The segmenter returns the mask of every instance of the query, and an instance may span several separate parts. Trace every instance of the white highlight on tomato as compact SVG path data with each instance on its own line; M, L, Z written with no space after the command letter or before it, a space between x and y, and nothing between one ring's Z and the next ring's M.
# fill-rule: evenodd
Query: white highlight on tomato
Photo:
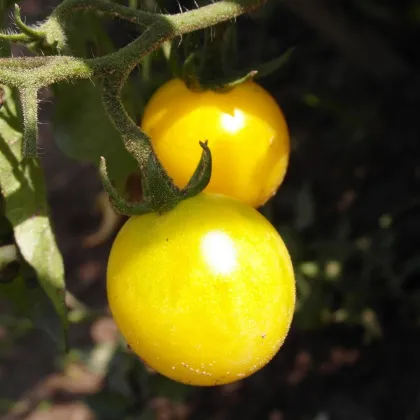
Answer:
M238 109L234 109L233 114L233 115L226 113L222 114L220 118L221 118L221 124L224 129L229 132L233 134L245 127L245 117L244 113L240 110Z
M235 269L236 263L236 249L232 240L228 235L220 231L212 231L205 235L201 243L202 253L206 261L216 273L226 275L231 273Z

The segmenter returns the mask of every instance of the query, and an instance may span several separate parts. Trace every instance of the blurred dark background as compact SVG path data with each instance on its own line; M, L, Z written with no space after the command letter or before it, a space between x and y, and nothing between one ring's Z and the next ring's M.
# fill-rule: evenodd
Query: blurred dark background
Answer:
M287 178L276 196L261 211L274 223L289 247L295 267L298 290L298 305L292 330L283 348L267 367L251 377L236 384L208 389L192 388L173 383L147 370L140 362L118 345L117 332L106 308L105 265L113 235L96 246L87 245L86 238L98 229L106 208L97 204L101 188L95 166L87 160L81 163L65 155L52 125L42 124L42 163L45 170L55 231L65 261L67 282L70 292L79 299L72 314L71 351L66 358L58 357L50 338L28 327L27 323L3 314L0 320L0 408L4 419L121 420L206 420L415 420L420 419L420 71L420 0L270 0L261 10L238 20L240 62L244 66L268 61L294 48L289 60L276 72L259 80L276 98L283 109L290 128L293 149ZM45 18L58 1L27 0L19 2L29 23ZM106 30L115 46L123 46L137 35L136 29L124 23L106 21ZM158 62L143 100L169 75ZM195 9L194 1L158 1L167 12L176 13L182 8ZM55 105L55 99L46 93L40 120L50 123ZM133 1L119 2L153 10L158 6L152 1Z

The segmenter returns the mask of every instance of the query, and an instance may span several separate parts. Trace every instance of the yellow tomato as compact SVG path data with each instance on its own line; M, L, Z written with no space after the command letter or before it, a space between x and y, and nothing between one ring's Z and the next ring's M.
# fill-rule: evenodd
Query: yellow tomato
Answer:
M158 89L147 104L140 127L151 137L154 149L159 159L178 187L184 187L192 175L200 158L201 150L198 142L208 140L213 156L213 168L212 177L206 191L229 195L255 207L263 205L277 190L284 178L288 165L290 144L288 130L282 111L272 96L258 84L250 81L239 85L228 92L220 93L212 91L196 92L190 91L180 79L173 79Z
M272 225L255 209L229 197L203 193L180 203L175 209L161 215L154 213L131 217L121 229L112 247L107 270L107 288L109 303L113 316L122 334L134 352L151 367L163 375L183 383L207 386L224 384L244 378L267 364L281 346L288 332L294 311L295 299L295 285L292 264L284 243Z

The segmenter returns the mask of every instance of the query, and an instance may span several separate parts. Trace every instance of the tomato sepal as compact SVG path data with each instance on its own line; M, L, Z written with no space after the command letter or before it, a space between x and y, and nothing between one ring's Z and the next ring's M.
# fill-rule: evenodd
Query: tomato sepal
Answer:
M260 79L268 76L276 72L282 68L289 60L295 49L296 48L292 47L287 49L284 53L277 57L267 62L261 64L257 67L255 77L256 79Z
M180 200L180 196L179 189L174 184L172 180L165 171L154 153L150 153L148 158L146 178L148 187L145 199L150 202L154 210L160 213L170 210L178 204Z
M182 191L185 198L189 198L195 196L206 188L210 181L211 177L212 161L212 157L210 149L208 145L208 139L204 142L199 141L199 143L203 150L199 163L193 175L187 185Z
M259 72L256 70L251 70L245 73L243 72L229 75L224 78L219 79L215 81L202 81L200 86L201 90L211 90L222 93L230 90L241 84L254 79ZM192 90L190 86L187 85L188 88Z
M105 158L101 157L99 168L99 172L105 192L109 197L111 203L116 211L121 214L129 216L151 213L152 209L145 200L139 203L130 203L125 200L118 192L112 183L108 175Z
M160 213L171 210L180 202L185 199L193 197L203 191L207 186L211 177L212 161L211 152L207 142L198 142L203 149L200 160L190 180L185 188L181 189L174 184L172 179L167 174L162 165L154 153L150 153L148 162L147 173L148 197L145 198L151 202L151 207L156 211Z
M182 40L183 52L172 44L168 60L169 65L174 76L182 80L191 91L200 92L211 90L217 92L226 92L238 85L252 79L260 79L274 73L283 67L288 61L295 48L289 48L279 56L267 62L251 66L241 70L237 70L237 36L235 24L225 22L199 32L186 35Z
M203 150L201 156L200 160L191 178L185 188L181 189L176 186L173 181L166 172L156 155L152 151L149 155L146 170L142 177L143 189L143 201L136 203L128 202L124 197L120 195L110 179L108 174L105 157L101 157L99 171L103 186L105 191L109 197L112 205L118 213L130 216L144 214L152 212L163 213L172 209L183 200L193 197L203 191L209 183L211 178L212 162L212 155L207 141L199 143Z

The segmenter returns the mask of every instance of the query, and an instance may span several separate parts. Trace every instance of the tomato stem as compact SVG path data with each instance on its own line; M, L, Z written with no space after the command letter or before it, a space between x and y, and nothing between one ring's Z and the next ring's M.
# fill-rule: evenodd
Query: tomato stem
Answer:
M27 86L29 87L22 88L20 92L24 121L23 146L23 151L26 157L36 157L37 155L38 120L38 89L34 86Z
M202 143L203 153L196 170L186 188L181 191L168 176L154 153L149 138L128 115L121 101L120 95L122 87L133 70L148 54L160 47L163 43L176 37L230 20L263 4L266 0L224 0L193 10L173 15L146 12L117 4L106 0L63 0L42 25L28 26L22 20L19 7L15 7L15 21L20 34L0 33L0 40L22 43L40 53L37 57L0 58L0 84L4 84L20 89L25 124L24 135L24 155L36 158L38 127L38 107L37 94L39 89L63 81L97 78L102 81L103 101L107 114L120 133L126 149L137 161L142 174L144 185L145 199L142 203L131 204L118 194L107 174L105 161L101 160L100 171L105 190L109 195L117 211L129 215L153 211L161 212L171 209L182 200L199 193L208 184L211 174L211 154L206 142ZM66 26L75 11L92 10L114 18L119 18L141 26L143 31L140 36L118 51L92 59L84 59L72 56L67 44Z

